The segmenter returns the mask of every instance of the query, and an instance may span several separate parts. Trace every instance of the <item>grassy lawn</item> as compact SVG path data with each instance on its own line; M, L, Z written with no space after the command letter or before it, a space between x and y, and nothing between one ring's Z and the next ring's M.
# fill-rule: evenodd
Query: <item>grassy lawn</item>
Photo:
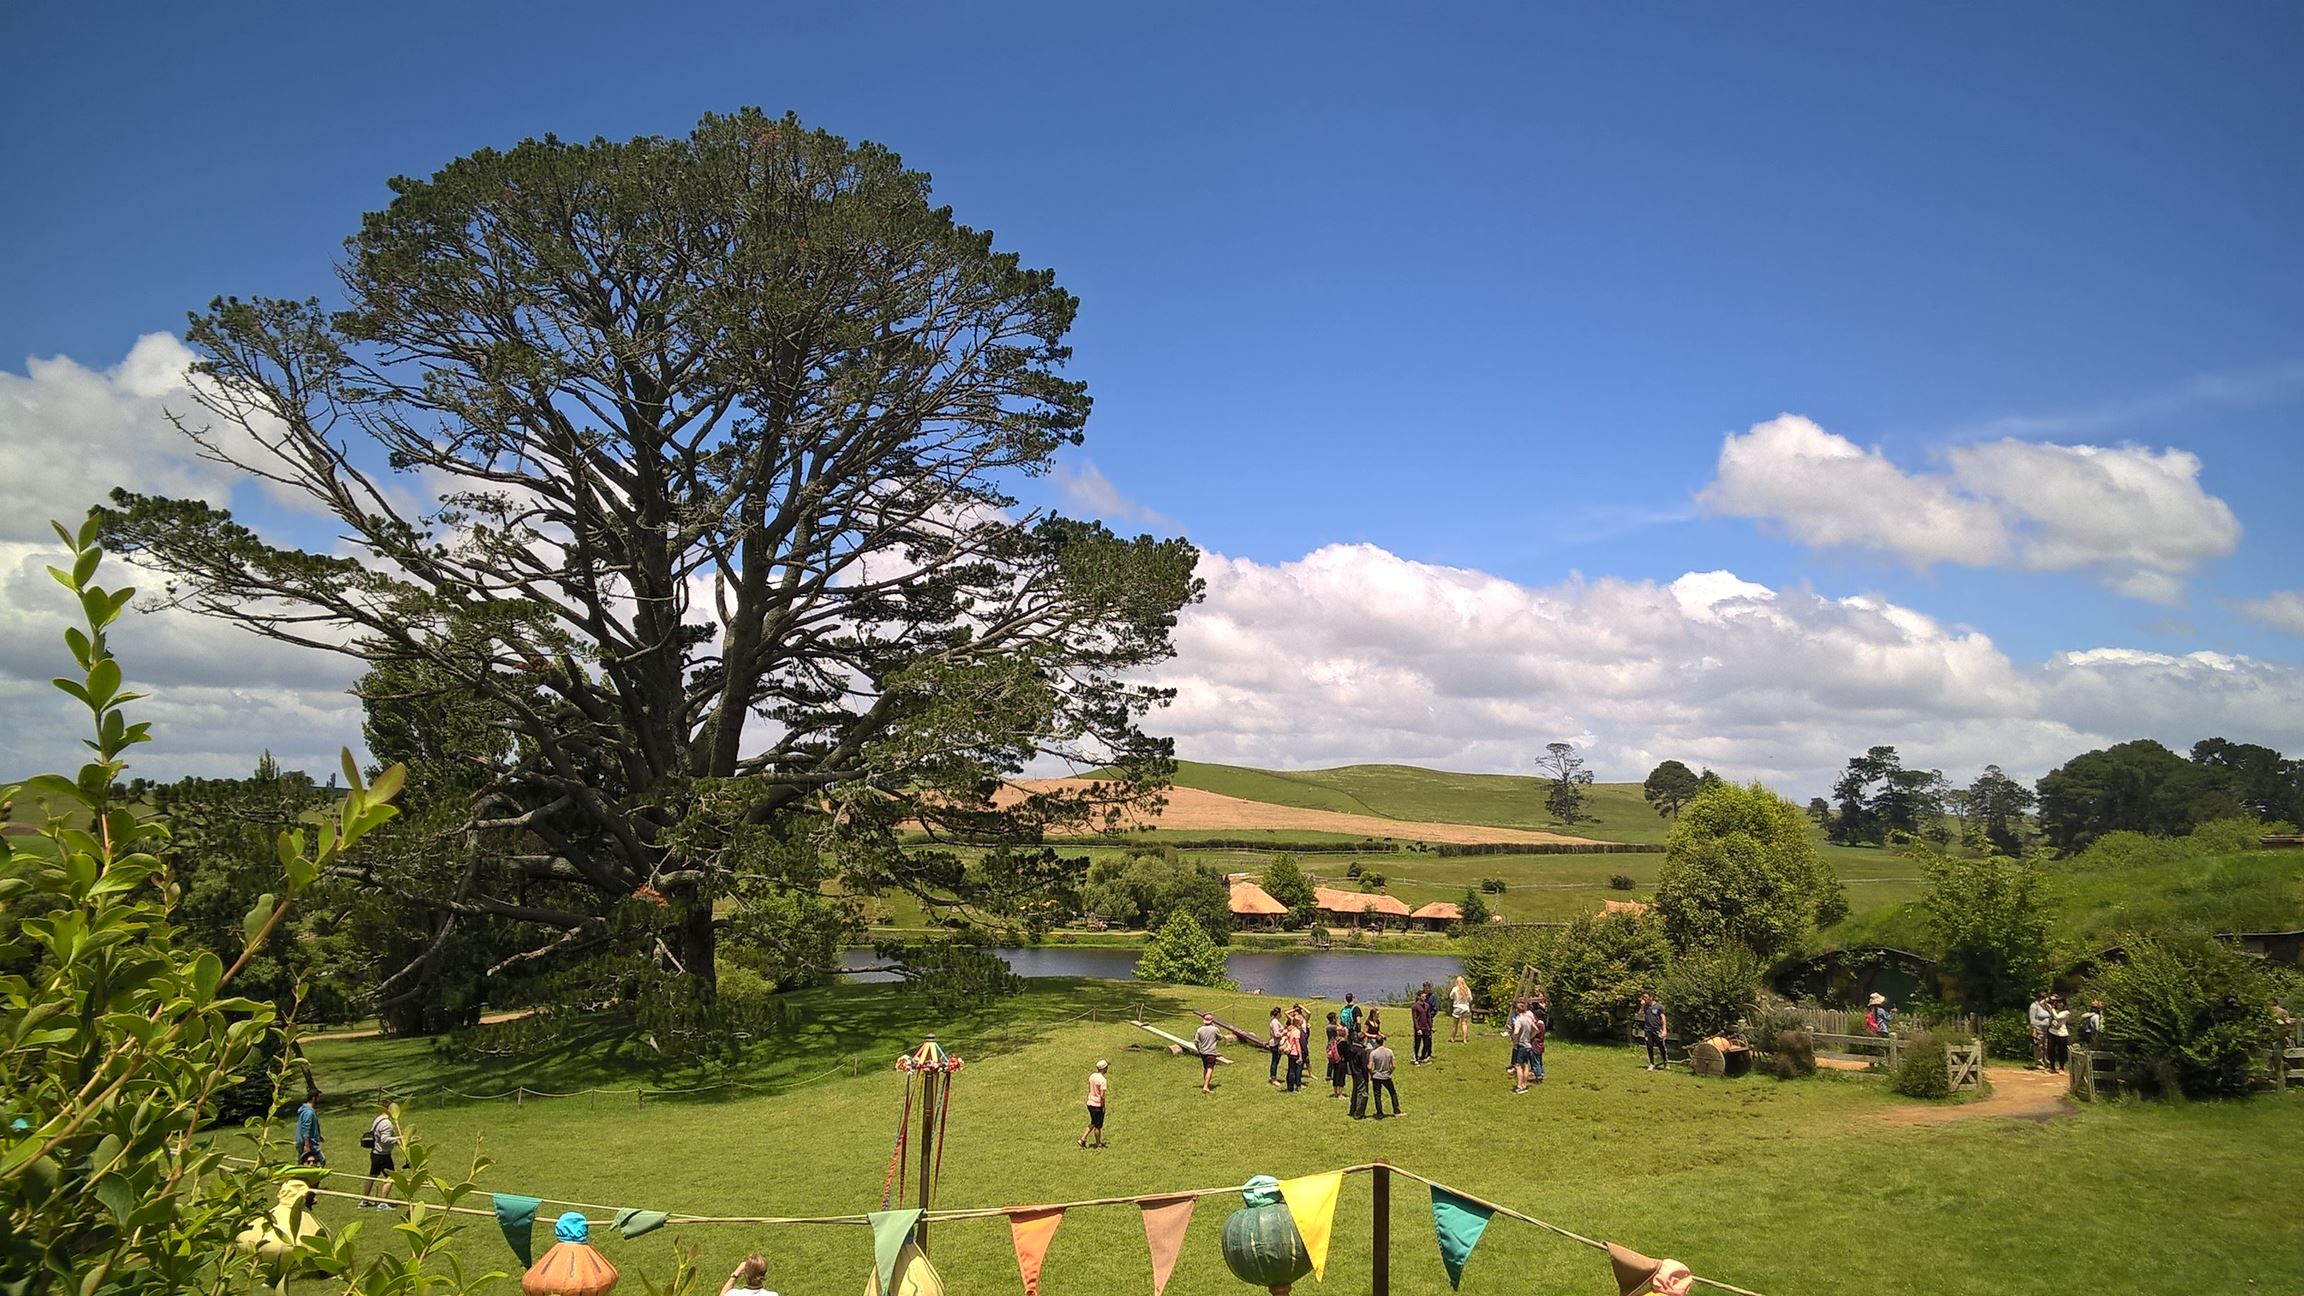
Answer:
M1869 1077L1719 1081L1645 1073L1626 1050L1556 1044L1548 1084L1523 1098L1507 1093L1500 1041L1441 1046L1435 1066L1403 1070L1404 1119L1355 1123L1317 1087L1291 1098L1266 1087L1261 1056L1237 1049L1215 1096L1200 1095L1193 1064L1142 1047L1150 1038L1127 1025L1062 1019L1151 997L1175 1028L1186 1004L1217 1003L1259 1021L1261 1001L1091 982L1045 982L1000 1008L940 1021L892 987L854 987L799 995L802 1026L753 1071L764 1080L817 1074L855 1051L877 1053L880 1066L780 1093L705 1101L564 1100L413 1107L409 1127L451 1160L481 1149L498 1162L483 1180L491 1189L692 1213L825 1215L877 1208L903 1095L887 1062L932 1027L970 1063L957 1080L939 1206L1010 1205L1232 1184L1260 1171L1287 1177L1381 1157L1584 1233L1688 1260L1698 1271L1766 1293L2016 1291L2067 1285L2084 1259L2089 1289L2102 1292L2241 1291L2249 1280L2304 1271L2304 1234L2293 1226L2293 1170L2304 1149L2304 1095L2185 1106L2101 1105L2043 1124L1982 1120L1903 1130L1876 1119L1901 1101ZM697 1244L709 1289L749 1249L771 1257L771 1285L791 1296L859 1288L871 1253L862 1228L675 1226L634 1241L604 1240L634 1291L638 1272L661 1278L677 1244ZM1465 1273L1465 1292L1612 1291L1599 1255L1501 1218L1492 1225ZM1054 1241L1042 1289L1054 1293L1135 1291L1149 1273L1136 1211L1120 1207L1073 1211ZM997 1220L937 1225L931 1248L952 1291L1016 1291L1008 1232ZM387 1041L313 1045L322 1083L343 1087L390 1072L405 1084L462 1077L415 1044ZM1395 1291L1444 1293L1425 1194L1396 1180L1392 1216ZM1203 1201L1169 1291L1183 1296L1248 1292L1222 1268L1217 1239L1231 1202ZM1370 1260L1368 1179L1347 1180L1328 1277L1337 1292L1365 1291ZM1084 1075L1098 1056L1113 1061L1110 1150L1076 1149ZM493 1224L474 1219L457 1244L469 1264L511 1263ZM565 1085L583 1080L599 1059L572 1054L520 1072ZM336 1107L330 1118L340 1163L356 1159L357 1113ZM320 1211L330 1226L383 1218L330 1201Z
M1195 762L1179 762L1176 784L1276 804L1371 814L1400 820L1460 823L1570 833L1608 842L1661 842L1669 826L1644 800L1638 783L1596 783L1589 788L1588 807L1594 819L1566 828L1551 817L1544 807L1545 783L1533 776L1455 773L1398 765L1358 765L1314 771L1267 771Z

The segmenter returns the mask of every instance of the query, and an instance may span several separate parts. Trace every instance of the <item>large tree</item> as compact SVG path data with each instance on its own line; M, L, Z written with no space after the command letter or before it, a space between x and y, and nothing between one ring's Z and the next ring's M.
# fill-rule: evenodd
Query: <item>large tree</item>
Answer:
M1076 299L931 201L929 181L890 152L749 111L705 118L689 137L574 144L548 138L459 158L428 180L403 178L347 244L340 311L307 301L221 299L192 323L204 409L179 420L199 448L326 515L334 540L322 551L284 547L203 503L119 494L105 521L115 543L172 575L176 602L269 636L399 669L408 686L481 698L513 740L485 755L446 880L366 865L356 880L458 920L512 925L542 954L635 946L709 984L719 935L775 943L800 899L903 889L939 915L1042 922L1078 870L1037 845L1051 826L1088 826L1157 794L1172 767L1170 746L1139 728L1163 695L1129 674L1168 655L1175 616L1197 593L1192 546L1018 510L1008 488L1080 440L1090 403L1083 383L1061 376ZM1024 790L1008 778L1044 755L1110 771L1083 787Z
M1663 817L1672 817L1705 786L1699 775L1682 762L1667 759L1654 768L1642 784L1644 799Z
M1831 840L1841 844L1880 843L1894 835L1917 836L1943 841L1947 835L1943 827L1945 780L1940 771L1907 769L1894 746L1874 746L1861 756L1851 758L1832 790L1839 809L1831 829Z
M2025 819L2037 801L2034 791L2006 775L1998 765L1988 765L1960 798L1968 821L1963 823L1964 834L1971 829L1982 837L1995 852L2019 859L2024 853Z
M1535 763L1539 776L1547 783L1546 808L1555 820L1564 826L1572 826L1591 817L1585 810L1588 789L1595 778L1570 742L1553 742L1546 745L1545 754L1536 758Z
M1656 910L1673 945L1684 950L1740 944L1767 962L1794 949L1809 934L1845 910L1841 882L1820 856L1802 810L1759 783L1740 787L1725 783L1705 789L1684 809L1666 837L1666 858L1656 891Z
M2191 805L2197 789L2192 765L2181 756L2153 740L2144 738L2081 754L2037 780L2039 820L2044 835L2061 851L2078 851L2109 831L2123 830L2170 835L2182 834L2192 826Z

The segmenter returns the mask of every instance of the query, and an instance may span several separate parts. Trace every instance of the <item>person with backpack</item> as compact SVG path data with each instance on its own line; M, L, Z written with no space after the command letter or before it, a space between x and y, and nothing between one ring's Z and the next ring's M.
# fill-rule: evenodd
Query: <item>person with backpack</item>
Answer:
M361 1140L361 1145L369 1150L369 1176L360 1205L367 1208L394 1209L390 1197L393 1185L390 1176L397 1169L396 1153L403 1137L396 1120L398 1103L387 1098Z
M2078 1024L2078 1038L2083 1047L2094 1047L2102 1037L2104 1026L2102 999L2092 999L2087 1011L2080 1016Z
M1875 991L1869 997L1865 1022L1868 1033L1885 1037L1891 1033L1893 1013L1884 996Z

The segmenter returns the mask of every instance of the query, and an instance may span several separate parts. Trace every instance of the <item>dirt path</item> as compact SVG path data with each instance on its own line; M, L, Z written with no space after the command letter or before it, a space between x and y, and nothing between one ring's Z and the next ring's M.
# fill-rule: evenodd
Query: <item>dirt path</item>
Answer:
M1166 809L1158 816L1141 818L1141 825L1173 830L1204 831L1287 829L1451 843L1600 844L1590 839L1547 832L1461 824L1400 820L1371 815L1279 805L1236 798L1199 789L1179 787L1168 789ZM1023 786L1040 789L1083 786L1084 780L1027 780Z
M2011 1067L1987 1067L1984 1074L1993 1091L1983 1100L1948 1106L1918 1106L1897 1108L1881 1115L1882 1122L1897 1127L1930 1126L1977 1118L1994 1117L2042 1121L2073 1113L2075 1109L2068 1096L2068 1078L2058 1073Z

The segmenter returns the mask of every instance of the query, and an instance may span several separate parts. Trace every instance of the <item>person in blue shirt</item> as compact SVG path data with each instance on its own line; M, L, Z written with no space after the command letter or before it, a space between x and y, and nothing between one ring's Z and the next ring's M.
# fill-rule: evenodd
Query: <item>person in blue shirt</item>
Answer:
M322 1134L316 1105L322 1095L318 1090L310 1090L306 1101L298 1108L295 1131L296 1152L299 1164L316 1166L325 1165Z

